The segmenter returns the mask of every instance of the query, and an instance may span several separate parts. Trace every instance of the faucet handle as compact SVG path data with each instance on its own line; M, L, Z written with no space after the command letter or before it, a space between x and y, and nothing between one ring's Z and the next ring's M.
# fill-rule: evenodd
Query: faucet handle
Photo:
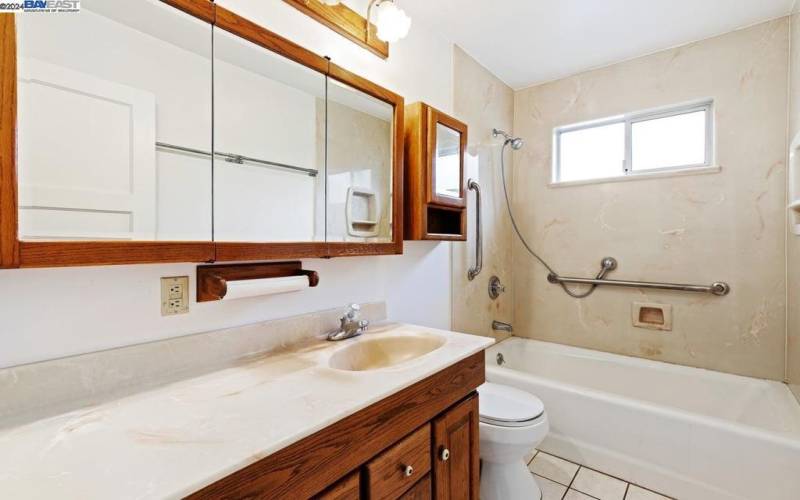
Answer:
M360 305L356 303L352 303L347 306L344 317L350 320L356 320L360 314L360 309L361 309Z

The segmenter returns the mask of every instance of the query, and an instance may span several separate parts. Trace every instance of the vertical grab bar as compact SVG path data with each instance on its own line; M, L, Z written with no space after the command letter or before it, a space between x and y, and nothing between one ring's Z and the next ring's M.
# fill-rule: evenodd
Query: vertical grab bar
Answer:
M468 279L471 281L481 272L483 263L482 240L481 200L481 193L479 184L474 179L469 179L467 185L469 190L474 190L476 194L476 237L475 266L469 269L467 275Z

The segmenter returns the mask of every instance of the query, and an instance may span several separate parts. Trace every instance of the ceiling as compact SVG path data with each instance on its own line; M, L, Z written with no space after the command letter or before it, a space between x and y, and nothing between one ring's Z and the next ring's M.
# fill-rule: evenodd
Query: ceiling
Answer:
M398 3L411 17L456 43L493 73L513 88L518 89L717 35L789 14L796 0L402 0Z

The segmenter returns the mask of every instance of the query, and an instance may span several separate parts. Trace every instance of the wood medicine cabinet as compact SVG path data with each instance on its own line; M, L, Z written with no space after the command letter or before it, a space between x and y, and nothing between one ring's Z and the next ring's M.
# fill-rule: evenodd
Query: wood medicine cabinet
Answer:
M0 15L0 268L76 266L170 262L219 262L393 254L402 253L403 98L209 0L82 0L80 16Z
M405 211L406 215L405 240L443 240L466 241L466 181L464 173L464 159L467 141L467 125L447 115L424 103L418 102L406 106L405 127L406 169Z

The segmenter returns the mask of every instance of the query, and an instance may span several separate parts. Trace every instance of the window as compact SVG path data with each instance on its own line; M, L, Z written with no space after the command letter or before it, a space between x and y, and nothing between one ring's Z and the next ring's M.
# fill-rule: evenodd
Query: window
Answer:
M633 113L596 121L560 127L554 130L554 152L553 183L581 181L638 175L673 170L682 170L712 166L713 136L713 104L710 100L704 102L653 111Z

